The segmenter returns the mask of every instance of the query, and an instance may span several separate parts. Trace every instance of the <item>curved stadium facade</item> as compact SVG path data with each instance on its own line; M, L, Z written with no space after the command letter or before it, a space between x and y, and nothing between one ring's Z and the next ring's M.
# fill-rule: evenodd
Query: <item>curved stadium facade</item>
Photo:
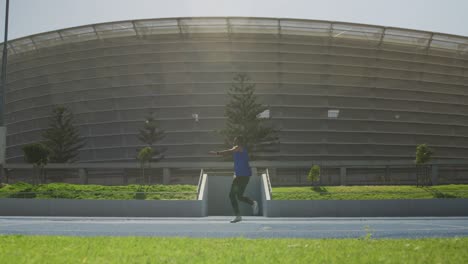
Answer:
M270 107L271 123L281 131L279 152L264 154L263 159L280 160L413 160L416 144L426 143L433 148L437 159L468 159L468 38L431 32L336 22L303 20L229 17L225 18L176 18L117 22L76 27L26 37L9 42L8 84L6 93L7 163L23 162L22 145L40 140L54 105L65 105L73 111L78 127L88 143L80 152L80 162L134 161L139 143L137 134L149 112L153 111L168 136L159 143L167 147L166 161L191 161L212 160L207 152L222 146L222 138L214 132L224 126L224 108L228 99L227 92L236 73L247 72L255 84L260 101ZM193 114L198 114L198 122L194 120Z

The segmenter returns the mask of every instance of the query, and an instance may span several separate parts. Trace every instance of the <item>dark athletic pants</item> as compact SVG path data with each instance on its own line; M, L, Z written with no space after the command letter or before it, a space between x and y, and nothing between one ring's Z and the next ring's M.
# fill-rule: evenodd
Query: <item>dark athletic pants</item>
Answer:
M247 197L243 196L245 190L250 178L249 176L237 176L239 177L235 177L232 183L230 193L229 195L234 212L236 216L240 216L240 212L238 203L237 199L240 201L253 205L253 200Z

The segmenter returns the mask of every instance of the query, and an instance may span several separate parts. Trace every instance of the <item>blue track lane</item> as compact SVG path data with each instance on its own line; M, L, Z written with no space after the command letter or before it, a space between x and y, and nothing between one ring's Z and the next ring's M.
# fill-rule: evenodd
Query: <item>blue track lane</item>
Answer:
M259 238L361 238L369 235L373 238L412 238L435 237L457 237L468 236L468 217L454 217L404 218L280 218L244 217L243 222L232 224L228 222L232 217L218 216L200 218L117 218L75 217L0 217L0 234L49 235L84 236L124 236L191 237L236 237Z

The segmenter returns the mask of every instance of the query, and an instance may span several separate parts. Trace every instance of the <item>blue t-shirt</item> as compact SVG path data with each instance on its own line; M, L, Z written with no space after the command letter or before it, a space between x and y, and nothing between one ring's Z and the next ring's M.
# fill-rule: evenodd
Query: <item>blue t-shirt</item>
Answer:
M247 151L245 148L242 148L242 151L233 153L234 161L234 165L235 175L238 176L251 176L251 169L249 163L249 159Z

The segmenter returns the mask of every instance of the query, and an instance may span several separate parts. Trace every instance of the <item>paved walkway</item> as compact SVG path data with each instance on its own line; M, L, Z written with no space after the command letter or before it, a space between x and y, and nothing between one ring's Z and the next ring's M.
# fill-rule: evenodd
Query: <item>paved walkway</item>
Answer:
M359 238L371 234L372 238L407 238L468 236L468 217L422 218L279 218L245 217L243 222L232 224L228 222L232 217L218 216L201 218L123 218L69 217L0 217L0 234L51 235L84 236L162 236L201 237L237 237L260 238Z

